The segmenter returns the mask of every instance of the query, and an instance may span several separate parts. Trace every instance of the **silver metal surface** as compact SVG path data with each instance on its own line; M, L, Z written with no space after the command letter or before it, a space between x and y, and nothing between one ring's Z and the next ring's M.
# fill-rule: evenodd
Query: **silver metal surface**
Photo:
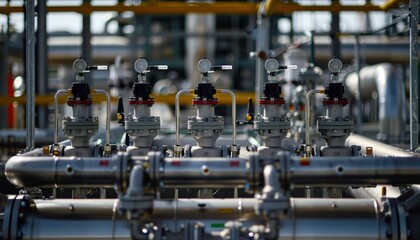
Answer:
M226 93L230 95L231 95L232 101L232 139L233 145L237 145L236 134L236 96L231 90L227 89L221 89L221 93Z
M374 200L357 199L291 199L291 211L288 218L281 222L278 235L278 239L291 240L329 240L337 239L344 240L357 239L370 240L386 239L386 222L380 219L379 208Z
M313 89L315 90L311 90L306 94L305 103L305 144L309 146L311 145L310 138L310 127L311 129L310 122L310 113L311 109L308 107L306 106L311 106L311 96L317 93L321 93L322 91L318 89Z
M360 99L371 99L372 92L377 92L379 101L379 110L380 132L378 137L383 140L398 141L405 137L406 102L405 95L405 88L403 78L403 74L400 69L388 63L384 63L365 67L357 73L352 73L347 76L345 81L348 91L354 95L360 95ZM362 83L359 87L358 83L359 81ZM358 80L358 74L361 79Z
M366 155L366 149L367 147L371 147L373 151L373 155L378 156L386 156L409 157L420 157L420 154L413 152L387 144L372 139L364 136L352 133L347 139L345 145L347 146L351 146L356 145L361 147L361 152Z
M54 119L55 123L54 136L54 144L57 144L58 142L58 97L63 94L68 94L69 92L69 90L65 89L61 89L57 91L54 97Z
M35 0L27 0L26 3L26 19L25 23L26 37L25 41L26 51L25 67L26 75L25 74L26 82L26 127L27 131L26 146L27 150L31 150L35 148L35 5Z
M99 158L55 157L48 156L42 157L33 157L15 156L8 160L5 167L5 174L8 180L16 186L25 187L30 187L34 186L41 187L84 187L93 188L97 187L112 188L119 180L120 164L117 158Z
M180 108L179 99L182 94L187 94L194 90L180 90L176 95L175 105L176 123L176 140L175 145L178 146L180 145Z
M252 172L251 165L248 160L239 158L213 158L166 158L163 167L160 179L164 187L188 187L225 188L244 187L248 180L252 178Z
M96 93L105 95L106 99L106 128L105 141L106 145L109 145L110 143L110 120L111 118L110 113L111 115L110 104L111 104L110 97L109 93L104 90L100 89L95 89Z
M407 184L416 184L420 183L419 173L420 171L420 158L416 157L316 157L306 158L292 157L283 176L287 178L289 183L296 185L325 186L375 186L378 184L400 185Z

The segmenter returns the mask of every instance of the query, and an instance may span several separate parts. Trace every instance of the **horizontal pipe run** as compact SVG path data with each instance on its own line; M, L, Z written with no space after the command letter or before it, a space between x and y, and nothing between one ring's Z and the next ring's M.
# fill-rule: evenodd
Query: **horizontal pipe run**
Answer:
M112 199L103 200L97 199L93 205L92 200L82 199L59 199L55 200L34 200L25 211L13 210L12 215L21 213L18 228L11 228L11 221L5 221L4 225L9 229L21 232L26 239L85 239L89 238L104 239L130 239L130 221L119 215L117 211L118 200ZM375 201L370 199L302 199L290 198L290 204L289 213L280 219L278 238L283 239L385 239L385 222L379 213L378 207ZM168 230L165 234L170 240L182 231L181 227L200 222L204 223L204 231L213 235L215 239L224 239L221 232L229 221L240 221L244 227L259 226L264 226L266 220L256 215L254 210L259 200L255 199L181 199L177 200L153 200L153 210L149 217L160 230L164 227ZM389 224L397 223L397 216L391 216ZM217 223L218 228L213 227Z
M59 157L61 158L48 156L44 157L32 157L16 156L11 158L6 162L5 169L5 174L8 180L13 184L20 187L84 187L93 188L98 187L109 188L114 186L119 181L119 164L116 158L95 158Z
M304 185L315 186L374 186L379 184L386 185L397 185L420 184L420 158L414 157L318 157L304 158L292 157L287 164L286 170L282 170L282 177L287 183L300 186Z
M93 12L109 11L124 12L128 11L137 14L178 14L199 13L203 14L208 13L233 15L231 14L242 15L256 15L259 8L259 3L243 2L236 2L194 3L175 1L170 2L155 2L149 3L145 2L138 6L132 5L119 4L106 6L84 4L76 6L47 6L47 12L76 12L87 15L91 14ZM387 6L374 5L370 4L360 5L343 5L339 4L323 5L301 5L294 3L281 3L276 5L269 11L270 15L290 13L301 11L327 11L331 12L356 11L364 12L375 11L384 11L389 10ZM2 6L0 9L0 14L7 14L24 11L21 6Z
M420 157L419 153L412 152L408 150L403 149L387 144L372 139L364 136L352 133L347 139L345 143L346 146L350 146L355 145L360 146L363 154L366 154L366 148L371 147L373 151L373 155L376 156L386 156L409 157Z
M235 158L167 158L164 160L163 171L160 176L160 180L164 187L183 187L187 188L191 187L202 188L229 188L244 187L248 181L252 179L251 173L253 172L252 166L247 159Z

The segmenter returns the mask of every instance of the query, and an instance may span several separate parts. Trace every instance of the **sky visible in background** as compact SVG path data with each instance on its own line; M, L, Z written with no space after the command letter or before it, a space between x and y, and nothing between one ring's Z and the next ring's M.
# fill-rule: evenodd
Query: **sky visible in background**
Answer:
M294 28L296 32L302 32L314 30L317 32L325 32L329 31L331 18L331 14L327 12L298 12L294 14ZM47 16L47 32L67 32L77 34L81 32L82 26L82 16L77 13L49 13ZM340 27L342 32L351 32L364 31L367 29L363 29L364 13L352 12L342 12L340 15ZM93 34L102 33L104 30L104 25L107 20L117 14L114 12L96 12L91 15L91 30ZM380 28L386 25L386 17L384 12L370 12L369 16L371 24L373 30ZM23 31L24 22L22 13L14 13L10 15L11 23L18 33ZM80 5L83 0L48 0L48 5ZM296 2L306 5L328 5L331 0L300 0ZM92 5L115 5L117 0L92 0ZM341 4L363 5L365 0L340 0ZM281 32L288 32L291 25L283 21L278 24ZM5 31L6 21L6 16L0 14L0 27ZM22 6L22 0L12 0L10 5L18 6ZM126 0L127 4L139 3L142 1L136 0ZM372 0L372 4L381 4L386 0ZM0 7L6 5L6 0L0 0ZM117 28L111 24L110 27L111 32Z

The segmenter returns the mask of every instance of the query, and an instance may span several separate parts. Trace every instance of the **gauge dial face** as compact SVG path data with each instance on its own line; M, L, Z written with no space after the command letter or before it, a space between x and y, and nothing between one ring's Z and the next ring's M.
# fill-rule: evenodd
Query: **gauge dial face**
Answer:
M136 72L141 73L146 71L148 67L148 62L144 59L138 59L134 64L134 68Z
M209 72L210 71L212 66L210 61L207 59L201 59L198 63L198 68L201 73Z
M269 72L274 72L278 70L279 66L279 64L277 60L272 58L267 60L266 59L265 66L266 70Z
M85 60L81 59L76 59L73 63L73 69L75 72L80 73L84 72L87 68L87 64Z
M342 67L342 62L338 59L331 59L328 64L328 66L329 70L333 73L339 73L341 71Z

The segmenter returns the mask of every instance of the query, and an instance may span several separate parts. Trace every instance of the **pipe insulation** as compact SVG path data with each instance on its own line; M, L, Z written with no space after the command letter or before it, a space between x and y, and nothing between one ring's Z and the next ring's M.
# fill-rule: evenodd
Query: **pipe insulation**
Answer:
M344 81L350 93L354 95L359 94L359 89L361 90L360 97L364 100L372 98L372 92L377 92L379 101L379 111L380 133L379 138L389 141L394 141L403 138L405 133L406 109L406 103L404 83L402 76L403 76L401 69L396 67L389 63L384 63L362 68L359 73L361 86L358 86L358 74L355 72L348 75Z

